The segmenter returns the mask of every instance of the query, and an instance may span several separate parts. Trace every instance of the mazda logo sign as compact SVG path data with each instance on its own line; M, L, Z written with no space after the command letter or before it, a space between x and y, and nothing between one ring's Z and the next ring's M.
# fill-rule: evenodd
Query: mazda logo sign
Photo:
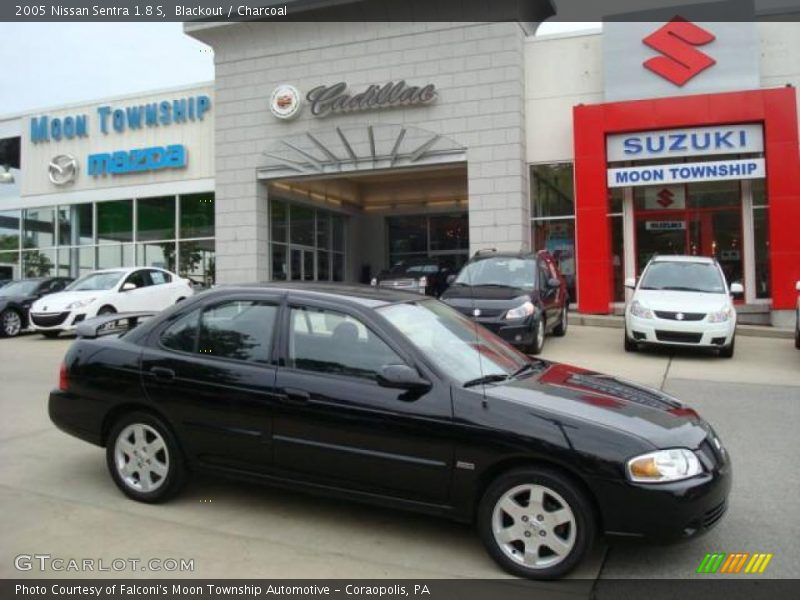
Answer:
M78 165L77 160L74 156L67 154L55 156L48 165L48 175L51 182L55 185L61 186L71 183L76 179L78 172Z
M684 314L679 312L676 316L676 319L680 321L684 320Z

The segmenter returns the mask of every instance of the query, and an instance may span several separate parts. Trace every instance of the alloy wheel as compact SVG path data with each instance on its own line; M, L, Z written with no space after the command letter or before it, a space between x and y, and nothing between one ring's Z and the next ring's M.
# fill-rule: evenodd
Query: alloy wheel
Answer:
M13 310L6 310L2 316L2 322L3 332L5 336L12 337L18 335L21 329L21 319L18 313Z
M536 484L526 484L513 487L500 497L494 507L492 518L492 530L496 544L506 556L519 565L531 569L545 569L560 564L569 556L575 546L577 537L577 524L575 514L563 497L553 490L545 486Z
M128 488L141 493L150 493L159 489L165 483L170 467L170 458L165 440L158 431L149 425L142 423L132 423L123 429L116 438L114 454L114 464L120 479Z

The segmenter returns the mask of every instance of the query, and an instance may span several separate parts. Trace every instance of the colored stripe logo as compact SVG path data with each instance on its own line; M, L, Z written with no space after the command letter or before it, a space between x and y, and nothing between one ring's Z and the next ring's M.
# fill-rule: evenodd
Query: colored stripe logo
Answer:
M737 574L741 573L750 574L757 574L764 573L773 556L773 553L707 553L698 567L696 572L700 574L712 574L716 573L725 574Z

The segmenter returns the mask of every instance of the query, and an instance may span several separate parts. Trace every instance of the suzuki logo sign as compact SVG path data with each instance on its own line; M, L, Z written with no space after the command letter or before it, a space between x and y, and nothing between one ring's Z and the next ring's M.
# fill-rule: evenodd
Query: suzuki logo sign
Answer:
M712 33L680 17L675 18L642 40L644 44L663 55L648 59L642 64L646 68L677 86L682 86L694 77L706 69L716 64L715 60L695 47L708 44L716 39Z
M674 193L668 188L664 188L656 194L657 198L657 203L663 207L666 208L674 203Z

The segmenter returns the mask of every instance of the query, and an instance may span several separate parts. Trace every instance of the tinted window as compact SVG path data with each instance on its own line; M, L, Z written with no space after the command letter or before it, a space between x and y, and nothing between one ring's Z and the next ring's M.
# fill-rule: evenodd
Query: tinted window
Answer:
M137 288L147 287L151 284L150 279L146 271L141 270L133 272L127 279L125 283L131 283L135 284Z
M361 322L350 316L337 312L311 308L293 308L291 312L291 322L289 346L289 367L326 373L357 377L374 380L381 367L388 364L404 364L403 360Z
M198 309L180 318L166 329L161 336L161 343L164 347L175 350L186 352L195 352L198 330L198 323L200 310Z
M203 312L200 324L199 351L205 355L263 363L268 363L277 310L276 306L256 301L231 301L207 309Z

